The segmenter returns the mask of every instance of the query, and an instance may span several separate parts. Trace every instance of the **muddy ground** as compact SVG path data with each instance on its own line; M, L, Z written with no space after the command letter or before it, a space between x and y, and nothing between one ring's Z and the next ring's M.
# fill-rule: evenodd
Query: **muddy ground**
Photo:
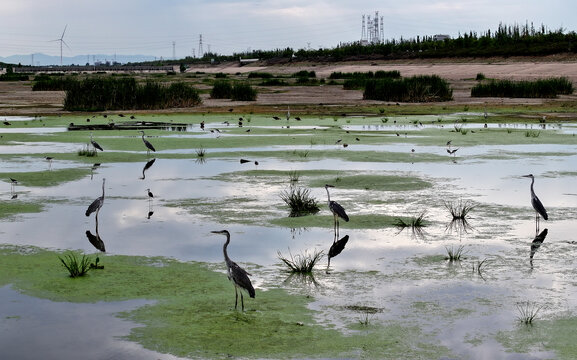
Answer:
M474 59L451 62L445 60L440 62L426 61L387 62L383 61L371 62L353 62L324 64L310 63L294 63L286 65L246 65L241 67L235 63L222 64L211 66L190 67L184 76L194 73L200 73L210 75L215 73L240 74L254 71L288 75L302 70L315 71L317 79L328 78L332 72L359 72L383 70L399 70L402 76L423 75L437 75L448 80L453 88L453 101L442 103L443 106L456 106L460 105L484 107L530 105L576 106L577 95L563 96L556 99L471 98L470 90L476 83L476 74L483 73L487 79L525 80L564 76L577 85L577 59L570 57L555 58L551 57L541 59L489 59L481 61ZM203 94L203 105L188 109L173 109L169 111L190 112L219 112L231 109L244 112L262 112L267 113L285 109L285 105L303 113L342 112L343 107L356 107L386 105L398 105L374 101L363 100L361 91L343 90L342 86L294 86L260 87L257 100L253 102L235 102L225 99L210 99L208 94ZM30 82L0 82L0 115L66 114L62 107L65 93L56 91L32 92Z

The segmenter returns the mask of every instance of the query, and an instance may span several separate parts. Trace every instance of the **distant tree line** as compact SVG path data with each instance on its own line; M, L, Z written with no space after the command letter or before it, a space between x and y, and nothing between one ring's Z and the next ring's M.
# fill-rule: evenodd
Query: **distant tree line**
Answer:
M431 35L419 36L415 38L386 40L385 42L364 44L359 41L350 43L343 43L333 48L307 49L295 50L289 47L283 49L265 50L257 50L235 53L231 55L221 55L214 53L205 53L202 58L187 57L180 60L165 60L156 64L187 63L197 63L235 61L241 58L255 58L272 61L282 59L286 61L336 61L362 59L393 59L418 58L476 57L542 56L563 53L577 53L577 34L573 31L567 32L563 29L551 30L542 25L537 28L531 23L508 25L501 23L495 31L488 30L482 33L472 32L459 34L456 38L437 40Z

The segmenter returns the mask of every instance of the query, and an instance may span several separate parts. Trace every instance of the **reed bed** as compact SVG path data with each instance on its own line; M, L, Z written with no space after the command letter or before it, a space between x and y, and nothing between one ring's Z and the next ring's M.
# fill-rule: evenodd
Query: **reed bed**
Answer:
M83 80L71 79L67 89L63 109L71 111L94 111L132 109L142 109L146 110L196 106L201 103L200 95L194 87L182 82L176 82L166 85L150 81L140 85L133 77L122 78L100 77L88 78Z
M367 81L363 95L363 99L372 100L406 102L423 102L446 101L452 100L452 90L447 81L436 75L422 75L399 79L372 79Z
M474 86L471 90L471 97L498 97L521 98L554 98L560 95L566 95L571 94L575 91L572 82L568 79L564 77L541 79L532 81L492 80L488 82L480 83Z

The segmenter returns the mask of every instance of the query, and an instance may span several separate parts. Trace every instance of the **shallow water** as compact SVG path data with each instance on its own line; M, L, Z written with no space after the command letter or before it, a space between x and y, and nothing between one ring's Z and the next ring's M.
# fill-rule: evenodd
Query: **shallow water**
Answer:
M516 304L529 299L547 306L542 317L560 316L555 309L574 310L577 305L577 288L571 271L575 268L577 199L576 183L577 145L485 145L462 148L455 157L448 156L444 146L423 146L409 137L401 145L351 145L346 151L397 152L424 152L447 156L446 163L353 162L337 159L287 161L276 158L258 158L259 166L240 164L237 158L210 158L204 163L180 159L157 159L142 178L145 163L111 163L95 168L90 176L58 186L43 188L16 185L17 201L42 202L46 207L42 213L22 215L1 224L0 243L31 245L56 249L81 249L89 253L97 252L84 236L87 230L95 231L94 215L87 217L83 214L90 201L101 195L101 180L106 177L106 199L99 216L99 233L109 253L118 254L173 257L180 260L222 263L222 238L209 232L226 228L232 233L229 255L242 265L260 267L251 270L253 282L258 291L279 283L294 292L312 294L318 321L350 332L349 324L358 322L362 315L346 306L369 306L380 310L371 317L372 322L399 322L420 327L424 332L433 334L460 358L550 359L551 353L538 347L523 355L510 352L494 339L496 331L512 331L518 326ZM225 175L254 169L289 171L345 169L357 173L416 176L432 182L433 188L409 192L333 189L330 196L344 205L350 217L379 213L394 216L410 216L426 210L429 223L422 236L392 228L352 229L341 223L341 236L349 235L350 239L343 253L332 259L330 273L325 273L326 257L315 275L317 286L297 280L285 281L287 275L279 271L277 252L298 254L304 251L328 250L333 238L332 227L292 229L245 221L221 222L218 211L178 207L179 200L187 199L194 203L211 202L242 218L243 211L261 207L271 219L287 216L278 194L287 186L287 181L273 182L258 177ZM1 308L0 318L11 327L11 313L50 321L64 308L85 313L85 323L99 318L102 326L115 330L95 342L111 349L109 353L96 353L105 356L169 358L115 338L116 334L124 334L132 326L109 315L124 309L143 305L139 302L84 304L57 304L23 296L4 286L0 291L0 298L20 307ZM549 211L550 221L541 221L541 229L548 228L549 234L533 260L529 261L530 245L535 235L534 212L530 205L528 173L536 175L535 190ZM6 148L6 153L22 155L0 162L0 172L24 172L47 168L47 162L25 156L38 149L26 144ZM447 230L450 219L442 201L472 200L477 206L468 220L472 228L467 232ZM285 151L297 149L335 149L334 145L312 145L214 149L210 151ZM449 246L465 246L466 258L456 264L443 260ZM324 188L313 188L311 194L324 205L326 194ZM9 184L5 182L0 194L3 201L13 195ZM51 169L87 165L54 161ZM475 264L486 259L488 264L482 274L472 271ZM32 321L19 321L18 330L23 332L35 326ZM240 198L255 199L240 209L234 200ZM78 145L60 144L63 152L78 150ZM55 356L67 357L67 349L53 348ZM49 309L44 318L33 309L39 306ZM151 201L146 194L148 187L156 195ZM329 215L325 205L319 215ZM72 329L79 325L68 317Z

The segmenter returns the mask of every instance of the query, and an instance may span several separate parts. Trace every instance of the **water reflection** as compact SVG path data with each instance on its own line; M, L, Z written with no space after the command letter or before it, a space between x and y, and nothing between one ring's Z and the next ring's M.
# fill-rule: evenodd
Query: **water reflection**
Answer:
M155 163L156 159L157 158L150 159L152 160L147 161L143 169L142 170L142 177L139 178L142 180L146 179L145 178L145 172Z
M15 189L18 182L16 179L12 178L10 178L11 184L11 199L16 199L18 196Z
M535 236L535 237L530 246L530 258L531 264L532 266L532 261L534 256L537 251L541 246L548 234L548 230L547 228L542 231L542 232Z
M154 214L153 203L154 196L150 189L146 189L148 197L148 206L147 219L150 219L153 214Z
M468 222L467 218L463 217L461 218L453 218L447 225L445 229L446 232L450 233L455 232L461 236L464 234L468 234L469 232L474 230L473 226Z
M333 243L330 248L328 253L328 257L327 272L330 267L330 262L333 257L335 257L341 253L344 249L346 245L349 240L349 235L346 235L337 241L333 241Z

